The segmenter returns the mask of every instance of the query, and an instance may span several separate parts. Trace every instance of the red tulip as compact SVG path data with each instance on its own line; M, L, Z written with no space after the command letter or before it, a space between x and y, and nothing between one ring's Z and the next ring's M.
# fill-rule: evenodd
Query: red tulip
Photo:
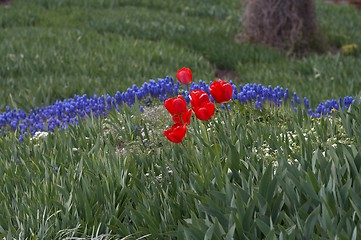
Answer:
M187 108L187 104L185 100L182 96L179 95L178 97L167 99L164 104L166 108L170 113L174 122L180 124L190 124L191 114L192 116L192 110L188 110Z
M188 68L183 68L178 70L176 76L179 82L181 82L181 83L186 85L191 83L192 81L192 71Z
M187 111L181 115L172 115L172 118L175 123L182 124L182 125L185 124L187 125L190 124L191 114L192 116L192 110L188 110L190 111Z
M164 103L164 105L171 115L181 115L188 111L187 106L187 104L184 98L180 95L177 97L167 99Z
M220 79L217 81L213 82L210 86L210 93L215 101L218 103L224 103L228 102L232 98L233 90L232 85Z
M204 121L208 120L213 116L215 111L215 107L213 103L211 102L207 93L201 90L192 90L190 93L190 98L192 110L193 110L197 118Z
M190 99L190 101L192 108L195 107L203 105L205 103L210 102L210 99L208 95L205 91L199 90L192 90L189 95Z
M174 143L179 143L182 141L185 136L186 132L186 125L177 124L176 122L171 128L164 131L164 135L168 138L168 140Z
M195 113L196 117L200 120L206 121L210 119L211 119L215 112L215 107L213 103L211 102L206 102L208 103L204 103L202 106L198 107L194 107L193 110Z

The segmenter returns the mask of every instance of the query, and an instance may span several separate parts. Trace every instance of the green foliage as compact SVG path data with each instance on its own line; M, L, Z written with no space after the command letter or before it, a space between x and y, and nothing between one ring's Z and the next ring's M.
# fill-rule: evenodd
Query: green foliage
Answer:
M121 108L119 112L112 112L104 119L90 117L65 131L50 133L40 133L19 143L15 132L0 138L0 237L7 239L142 239L357 239L360 231L361 185L361 107L357 103L346 112L334 112L332 116L319 119L308 118L305 108L295 113L288 104L279 108L267 107L261 111L254 110L253 106L233 103L230 111L218 110L212 120L203 122L193 119L183 143L171 144L162 134L172 120L160 102L142 113L138 109ZM216 67L234 70L239 74L239 83L255 82L286 87L312 99L313 105L319 100L360 93L359 55L345 56L340 53L291 59L263 46L240 45L233 42L233 35L238 31L237 18L238 6L232 1L190 1L62 0L56 1L40 0L32 1L14 0L8 9L0 8L0 100L0 110L9 105L26 109L52 103L55 99L71 97L75 94L101 94L124 90L133 83L141 84L148 79L172 75L180 67L186 66L192 68L195 79L212 80ZM360 37L357 31L360 15L347 6L336 7L317 2L322 31L338 46L354 43L361 47ZM344 21L345 16L354 20Z
M246 82L252 82L260 83L267 86L272 78L277 79L278 86L293 86L299 96L304 96L310 99L311 105L315 106L322 99L337 99L342 96L353 95L360 95L361 83L359 80L361 75L361 70L356 67L359 63L359 59L351 56L329 55L325 55L313 56L301 59L291 58L287 62L282 59L265 59L261 62L240 62L238 66L239 72L244 72L243 77ZM314 89L318 89L317 93Z
M146 109L144 113L129 108L111 114L105 119L91 118L68 130L28 139L20 145L11 134L1 140L1 204L0 236L27 238L46 238L77 237L84 238L95 235L106 238L136 237L149 236L153 238L216 239L295 238L299 239L350 238L358 232L359 207L361 203L359 192L361 186L360 169L360 106L353 106L349 112L337 114L333 117L313 120L307 118L305 112L300 112L301 118L286 106L280 109L272 108L257 111L251 106L239 106L236 102L230 111L219 110L214 118L208 122L192 121L185 139L181 144L174 144L166 141L162 133L169 116L162 106Z

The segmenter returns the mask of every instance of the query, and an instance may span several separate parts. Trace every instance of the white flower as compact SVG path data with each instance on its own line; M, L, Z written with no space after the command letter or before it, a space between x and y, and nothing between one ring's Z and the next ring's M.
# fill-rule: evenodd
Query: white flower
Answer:
M161 181L163 177L162 174L159 174L159 175L155 177L158 181Z
M50 134L47 132L35 132L34 136L29 140L35 140L42 139L48 136Z

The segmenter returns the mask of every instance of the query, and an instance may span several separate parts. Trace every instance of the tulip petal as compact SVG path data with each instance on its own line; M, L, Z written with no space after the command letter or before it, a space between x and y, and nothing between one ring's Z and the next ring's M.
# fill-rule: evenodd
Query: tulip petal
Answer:
M183 139L185 137L186 131L186 125L174 124L171 128L164 131L164 135L168 138L168 140L174 143L180 143Z
M215 112L215 107L213 103L211 102L207 102L209 103L205 103L202 107L200 107L193 109L195 113L196 116L199 120L206 121L210 119L211 119Z
M217 80L219 81L213 82L210 86L210 93L215 101L218 103L224 103L229 102L232 97L233 93L233 90L232 85L222 80Z
M183 83L181 84L186 84L186 85L191 83L192 81L192 71L188 68L183 68L178 70L176 76L179 82Z
M190 101L192 108L195 107L199 107L203 105L205 103L210 101L210 99L208 95L205 91L199 90L192 90L190 93Z
M192 110L190 110L186 112L181 115L174 115L173 114L172 119L175 123L183 125L184 124L189 125L190 123L191 118L192 114Z
M187 104L185 100L182 96L179 95L178 97L172 98L167 99L164 103L165 108L167 109L170 114L175 115L180 115L188 111L187 106Z

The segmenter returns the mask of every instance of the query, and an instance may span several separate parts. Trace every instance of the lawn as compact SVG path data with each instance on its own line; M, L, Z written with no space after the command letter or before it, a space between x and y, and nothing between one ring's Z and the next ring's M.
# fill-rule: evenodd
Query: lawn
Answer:
M230 0L153 0L57 0L13 0L8 8L0 7L0 139L0 237L6 239L274 239L358 239L360 234L361 202L361 108L359 104L361 90L361 32L361 14L351 6L316 2L319 30L333 49L328 53L294 57L269 47L235 42L234 38L242 29L239 21L243 7L240 1ZM191 88L203 87L204 91L219 72L233 73L231 78L235 93L228 106L217 104L214 116L208 121L201 121L193 116L184 139L179 145L168 141L162 132L172 125L172 119L163 105L164 99L182 93L187 99L186 87L178 84L175 77L177 69L188 67L192 69L194 82ZM351 52L345 50L351 43L359 47ZM309 112L317 113L324 109L322 117ZM259 106L261 94L266 100ZM304 103L305 96L310 106Z

